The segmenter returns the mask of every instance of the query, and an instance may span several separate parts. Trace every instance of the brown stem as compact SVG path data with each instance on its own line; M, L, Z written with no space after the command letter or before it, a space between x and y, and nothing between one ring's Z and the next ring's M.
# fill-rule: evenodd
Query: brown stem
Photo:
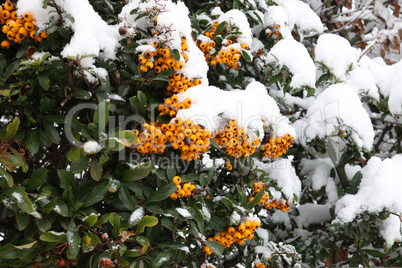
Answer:
M55 0L52 0L52 2L60 18L60 20L63 20L63 17L59 7L58 6L55 2Z

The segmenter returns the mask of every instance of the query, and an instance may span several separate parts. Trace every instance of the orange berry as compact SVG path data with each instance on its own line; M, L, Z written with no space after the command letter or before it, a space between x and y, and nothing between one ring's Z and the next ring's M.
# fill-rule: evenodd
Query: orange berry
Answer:
M175 176L173 179L173 182L176 184L180 184L181 182L181 178L179 176Z

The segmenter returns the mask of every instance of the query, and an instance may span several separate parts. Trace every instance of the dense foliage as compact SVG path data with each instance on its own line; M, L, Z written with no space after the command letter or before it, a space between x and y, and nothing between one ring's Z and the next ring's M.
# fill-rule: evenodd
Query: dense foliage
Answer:
M400 41L402 30L398 1L352 1L246 0L198 1L142 0L120 1L98 0L20 0L2 2L0 22L2 26L0 57L0 267L13 267L319 267L336 265L365 266L402 266L401 222L402 218L401 145L402 94L396 85L401 84Z

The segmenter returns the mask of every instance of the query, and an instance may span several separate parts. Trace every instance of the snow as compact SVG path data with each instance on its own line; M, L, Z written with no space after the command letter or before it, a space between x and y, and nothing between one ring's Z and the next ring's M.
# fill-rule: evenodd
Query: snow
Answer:
M47 232L58 236L64 235L67 233L63 232L60 232L52 231L53 230Z
M202 206L202 213L206 221L209 221L211 218L211 214L209 210L206 206Z
M366 211L370 213L377 213L385 209L392 212L398 213L402 213L402 195L400 194L402 190L402 181L399 176L402 172L402 155L398 154L391 158L382 160L377 157L372 157L361 171L363 176L358 191L355 195L348 194L344 196L337 202L335 211L337 216L336 222L351 222L357 215ZM391 236L388 232L386 236Z
M237 42L241 44L245 42L246 43L250 45L251 45L252 41L252 35L250 27L246 16L242 11L235 9L231 10L230 10L223 14L218 18L219 23L225 21L229 23L238 27L241 34L242 35L238 36Z
M277 159L269 163L263 163L255 159L254 162L254 168L261 169L268 173L269 178L275 181L282 192L291 203L295 196L293 195L300 196L301 188L301 183L298 177L295 172L290 160L288 159Z
M373 60L371 60L366 57L363 57L361 63L365 68L370 70L374 79L376 85L378 86L379 90L384 96L389 97L388 103L389 111L393 114L402 114L402 92L400 86L402 82L402 60L395 64L391 65L380 64ZM370 76L367 77L370 79Z
M323 138L337 132L337 128L340 124L338 121L352 129L351 137L359 148L363 147L370 150L372 146L374 138L374 133L372 124L369 116L363 107L357 94L357 93L348 86L344 84L334 84L329 87L317 97L306 113L306 121L297 124L298 136L302 140L310 140L316 137Z
M282 136L288 133L294 137L295 131L288 123L288 119L280 115L278 106L273 98L268 95L265 87L260 82L253 82L249 84L245 90L237 90L225 91L213 86L205 86L201 85L190 88L185 92L178 94L179 102L182 102L189 97L192 101L192 106L188 109L181 110L177 113L177 117L184 119L191 119L193 123L201 125L213 132L221 130L230 118L237 120L237 126L247 130L251 139L262 138L264 131L263 129L264 123L261 118L266 120L266 124L270 124L274 129L273 137Z
M282 36L286 39L289 38L293 38L291 32L287 26L288 24L288 16L285 10L282 6L269 6L264 16L264 26L267 27L273 28L273 29L278 25L280 26L279 31Z
M162 264L170 259L170 257L166 257L162 256L164 257L159 258L158 262L155 263L155 266L158 267L162 265Z
M178 212L185 218L192 218L192 216L188 210L186 209L180 208L176 208L177 212Z
M331 219L330 210L330 206L327 204L317 204L307 203L298 207L298 210L300 215L294 218L296 222L300 228L305 228L311 226L309 225L318 224L322 224L326 222L330 222L332 218Z
M114 59L116 50L119 46L120 35L118 33L117 26L108 25L93 8L88 0L70 0L68 1L56 0L56 4L70 14L74 19L74 23L67 19L65 21L72 29L74 33L69 44L65 46L61 54L67 58L71 58L98 57L101 53L107 59Z
M88 141L83 145L83 149L86 153L91 154L99 152L102 148L99 143L98 143L95 141Z
M401 227L401 221L399 217L391 214L388 218L383 221L382 222L382 227L380 231L381 236L385 239L387 247L390 248L394 243L395 242L401 242L402 240Z
M23 16L22 15L27 12L32 13L32 14L36 21L35 22L38 27L41 28L45 27L49 22L54 20L58 18L58 16L55 9L49 5L44 10L42 7L42 0L18 0L17 3L17 15Z
M323 25L320 18L318 16L310 7L310 6L302 1L298 0L284 0L281 4L286 12L288 19L288 25L289 29L293 29L296 24L299 30L307 32L311 30L319 33L323 33ZM277 3L282 1L278 0Z
M278 42L270 51L267 57L267 62L274 62L281 66L286 66L293 75L290 85L291 87L296 88L303 86L308 86L314 88L316 80L315 66L313 61L310 56L306 48L302 44L298 42L293 39L283 39Z
M345 75L347 71L357 65L357 59L358 53L356 49L351 47L350 43L344 38L334 34L321 34L317 41L317 44L314 51L315 55L315 61L324 64L338 79L345 80Z
M304 183L307 185L311 185L313 190L316 191L320 190L323 187L327 185L328 179L330 176L330 172L333 167L331 160L329 158L321 159L315 159L311 160L305 158L301 160L301 175L305 175L308 177Z
M128 223L128 225L133 226L134 226L140 222L143 217L145 213L144 208L142 207L140 207L134 211L130 216Z
M12 195L17 201L18 203L22 203L23 202L23 198L21 194L16 192L13 192Z

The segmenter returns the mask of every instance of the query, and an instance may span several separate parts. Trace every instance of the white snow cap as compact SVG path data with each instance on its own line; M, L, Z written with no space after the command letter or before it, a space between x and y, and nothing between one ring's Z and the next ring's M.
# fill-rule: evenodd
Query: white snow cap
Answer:
M243 12L239 10L235 9L231 10L227 12L222 14L218 19L219 23L225 21L229 23L238 27L240 32L243 33L238 37L238 41L241 45L241 43L245 42L249 45L251 45L252 39L252 33L247 18Z
M48 5L45 10L42 7L43 3L43 0L18 0L17 5L17 11L16 9L17 15L22 15L25 13L32 13L33 17L35 18L35 22L34 23L40 28L44 27L48 23L53 20L58 18L55 8L52 7Z
M342 197L336 204L335 212L337 216L336 222L351 222L357 215L366 211L370 213L374 213L379 212L385 209L392 212L402 214L402 182L400 175L402 172L402 155L400 154L388 159L382 160L377 157L372 157L368 162L366 166L361 170L363 177L359 186L358 192L354 195L349 194ZM387 244L391 244L396 240L401 239L400 228L400 222L396 223L396 219L389 219L383 223L383 229L381 233L386 240Z
M323 30L323 25L320 18L318 16L310 7L310 6L302 1L298 0L284 0L282 4L288 16L288 24L290 29L292 30L295 24L299 30L304 31L308 31L312 30L322 34Z
M356 60L358 55L357 50L351 46L349 42L344 38L338 35L332 34L323 34L317 39L317 44L314 51L315 55L315 61L320 62L327 66L334 75L339 79L345 80L345 74L352 64L354 68L357 64Z
M314 63L309 54L306 48L300 43L296 41L292 38L288 38L279 41L270 51L268 55L267 60L271 62L277 62L281 66L287 66L290 71L293 75L292 80L289 86L296 88L306 85L310 87L315 87L315 67Z
M248 134L255 138L261 138L264 132L263 128L264 122L260 119L264 118L267 124L272 125L274 132L274 136L283 136L288 133L294 137L295 133L294 128L289 125L289 120L285 117L280 115L279 109L274 99L268 95L265 86L258 82L251 82L245 90L237 90L225 91L213 86L205 86L201 85L190 88L185 92L178 94L179 102L182 102L188 98L192 100L192 106L188 109L181 110L177 113L177 117L184 119L190 119L196 124L202 125L213 132L223 129L229 119L235 119L238 126L248 131Z
M344 84L334 84L323 91L316 99L308 110L306 116L306 120L299 134L301 138L306 140L315 138L317 136L321 138L331 134L335 129L336 126L339 126L338 119L353 130L351 136L358 147L363 147L370 150L372 146L374 138L374 133L372 124L370 118L365 109L364 109L356 92L354 91L348 86Z
M264 170L268 174L269 178L276 181L277 185L281 190L281 191L286 197L289 202L292 202L295 195L300 197L301 187L301 183L289 159L277 159L272 162L268 163L263 163L254 158L254 167L260 169ZM276 198L280 198L273 196Z
M57 4L74 18L74 22L69 25L73 28L74 33L69 44L63 49L62 54L64 57L91 56L98 56L102 49L105 58L114 59L116 50L119 45L120 36L118 33L116 26L108 25L99 15L88 1L78 0L72 0L66 1L56 0Z

